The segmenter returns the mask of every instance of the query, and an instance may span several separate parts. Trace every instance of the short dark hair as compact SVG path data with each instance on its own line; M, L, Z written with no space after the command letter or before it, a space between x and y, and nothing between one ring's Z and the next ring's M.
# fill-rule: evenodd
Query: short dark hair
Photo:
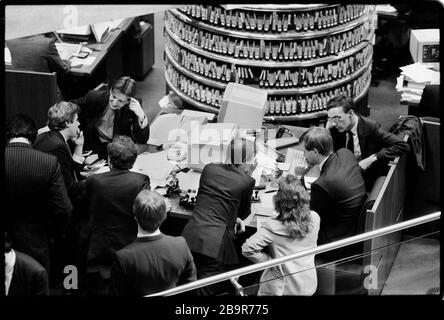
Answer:
M229 154L228 155L227 164L225 165L231 166L235 166L237 167L248 162L253 160L256 154L257 150L255 141L248 140L244 138L236 138L231 141L230 146L228 149Z
M296 239L297 238L302 239L310 232L313 227L311 217L311 212L309 206L309 194L299 180L293 175L289 174L279 180L279 188L276 194L273 198L275 209L278 214L276 219L282 222L287 228L292 239Z
M137 157L137 148L135 144L130 137L126 136L115 136L112 142L108 143L107 150L110 162L114 168L121 169L131 169Z
M48 126L51 130L58 131L63 130L66 126L66 122L72 123L75 117L75 115L80 113L80 108L77 104L70 102L60 101L49 108L47 115L47 120Z
M112 86L112 90L117 90L129 97L134 97L136 87L136 83L133 79L128 76L124 76L115 81Z
M334 97L328 101L327 106L327 110L332 109L330 108L342 107L344 113L346 113L350 110L354 110L355 108L355 104L352 98L344 94L341 94Z
M165 201L161 195L154 191L145 189L140 191L135 200L133 206L133 213L136 218L139 225L143 230L150 232L154 232L165 220L167 216L166 207Z
M305 150L310 151L316 149L321 155L325 156L333 152L333 141L330 133L328 129L320 127L312 127L303 133L303 134L300 138L300 142L305 144Z
M6 126L6 136L7 140L20 137L27 138L32 144L37 136L37 131L35 123L33 119L27 114L19 113L12 117L8 122Z

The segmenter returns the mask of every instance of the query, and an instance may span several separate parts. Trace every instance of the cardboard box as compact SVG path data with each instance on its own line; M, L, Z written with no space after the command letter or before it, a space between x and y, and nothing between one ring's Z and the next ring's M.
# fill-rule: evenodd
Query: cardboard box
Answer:
M410 39L410 52L415 63L416 62L420 62L425 64L439 67L439 49L440 33L439 29L418 29L414 30L411 30Z
M259 130L261 129L267 101L267 93L266 91L235 83L228 83L224 93L221 107L219 112L218 121L220 123L233 123L238 124L240 129L246 129Z
M190 168L197 171L202 171L204 166L209 163L218 163L216 162L226 163L229 152L229 148L231 141L238 135L238 125L231 123L209 123L209 124L197 126L192 129L190 134L188 148L188 163Z

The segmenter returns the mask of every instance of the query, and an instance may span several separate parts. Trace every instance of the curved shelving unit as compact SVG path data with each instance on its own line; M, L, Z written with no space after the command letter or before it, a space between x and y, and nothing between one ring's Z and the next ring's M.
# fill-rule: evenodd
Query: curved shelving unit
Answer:
M238 65L254 67L277 68L307 67L330 63L347 57L353 54L368 45L369 41L373 36L373 32L370 34L368 39L362 41L357 46L335 54L320 58L316 58L311 60L302 61L298 60L278 61L272 60L257 60L233 58L229 56L215 53L205 50L196 45L185 42L166 27L166 31L169 37L181 46L200 55L205 56L211 59Z
M374 41L375 5L314 4L316 5L301 5L236 5L227 10L223 6L191 5L183 9L170 9L165 16L165 34L168 39L165 50L165 57L168 61L165 75L168 87L187 104L204 111L218 113L222 98L229 79L267 92L268 98L264 121L277 122L299 121L325 118L327 113L325 109L329 99L339 92L347 93L357 102L367 94L371 82L372 48ZM266 17L267 30L255 27L255 23L251 23L251 17ZM288 22L288 26L283 32L281 26L276 30L271 31L272 17L274 30L276 20ZM230 17L242 17L242 21L238 20L230 24ZM290 56L295 57L296 46L299 58L291 60ZM276 86L283 83L294 86ZM307 29L307 16L311 21ZM228 26L221 26L226 19ZM313 17L321 17L313 23ZM274 87L263 87L262 80L265 86L269 84ZM301 30L301 19L305 19ZM242 47L242 41L249 47ZM272 56L268 50L275 50Z
M257 32L236 31L228 28L219 27L193 19L182 13L177 9L170 9L170 12L180 20L199 29L208 31L214 33L243 39L256 40L274 40L278 41L283 40L292 40L296 38L303 40L311 39L346 32L366 22L370 16L365 14L349 23L337 25L329 29L324 29L317 31L314 30L310 31L304 31L300 32L292 31L276 34L269 34Z

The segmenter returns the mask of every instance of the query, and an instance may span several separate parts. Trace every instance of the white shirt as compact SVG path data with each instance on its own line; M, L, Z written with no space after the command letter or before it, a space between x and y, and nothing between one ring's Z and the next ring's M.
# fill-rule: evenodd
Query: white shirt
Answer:
M27 138L21 137L18 137L10 139L9 143L24 143L31 144L29 140Z
M12 279L14 268L14 267L16 260L16 256L14 250L11 249L11 251L7 253L5 251L5 294L7 297L9 290L9 289Z
M359 119L355 114L354 116L355 122L353 126L349 131L351 131L353 135L354 154L357 159L360 160L362 154L361 152L358 135L357 131L357 127ZM347 133L346 138L346 147L347 145L349 137L349 136Z
M145 232L144 232L139 229L137 234L137 238L151 237L156 236L161 234L159 227L158 229L151 233Z
M319 163L320 172L322 172L322 168L327 159L329 158L331 154L329 154L329 155L325 157L323 161L321 161L320 165Z

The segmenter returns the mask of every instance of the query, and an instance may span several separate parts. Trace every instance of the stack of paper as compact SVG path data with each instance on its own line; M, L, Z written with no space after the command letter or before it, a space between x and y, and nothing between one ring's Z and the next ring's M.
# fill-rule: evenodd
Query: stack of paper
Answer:
M416 63L406 66L399 68L402 70L401 75L397 78L397 82L396 89L401 95L401 103L417 104L421 101L422 93L426 84L440 84L440 73L436 71L430 69L425 65L421 63Z
M176 165L168 161L166 151L162 151L155 153L144 153L138 156L134 165L131 171L139 172L149 176L151 183L151 190L158 186L164 186L166 179Z

